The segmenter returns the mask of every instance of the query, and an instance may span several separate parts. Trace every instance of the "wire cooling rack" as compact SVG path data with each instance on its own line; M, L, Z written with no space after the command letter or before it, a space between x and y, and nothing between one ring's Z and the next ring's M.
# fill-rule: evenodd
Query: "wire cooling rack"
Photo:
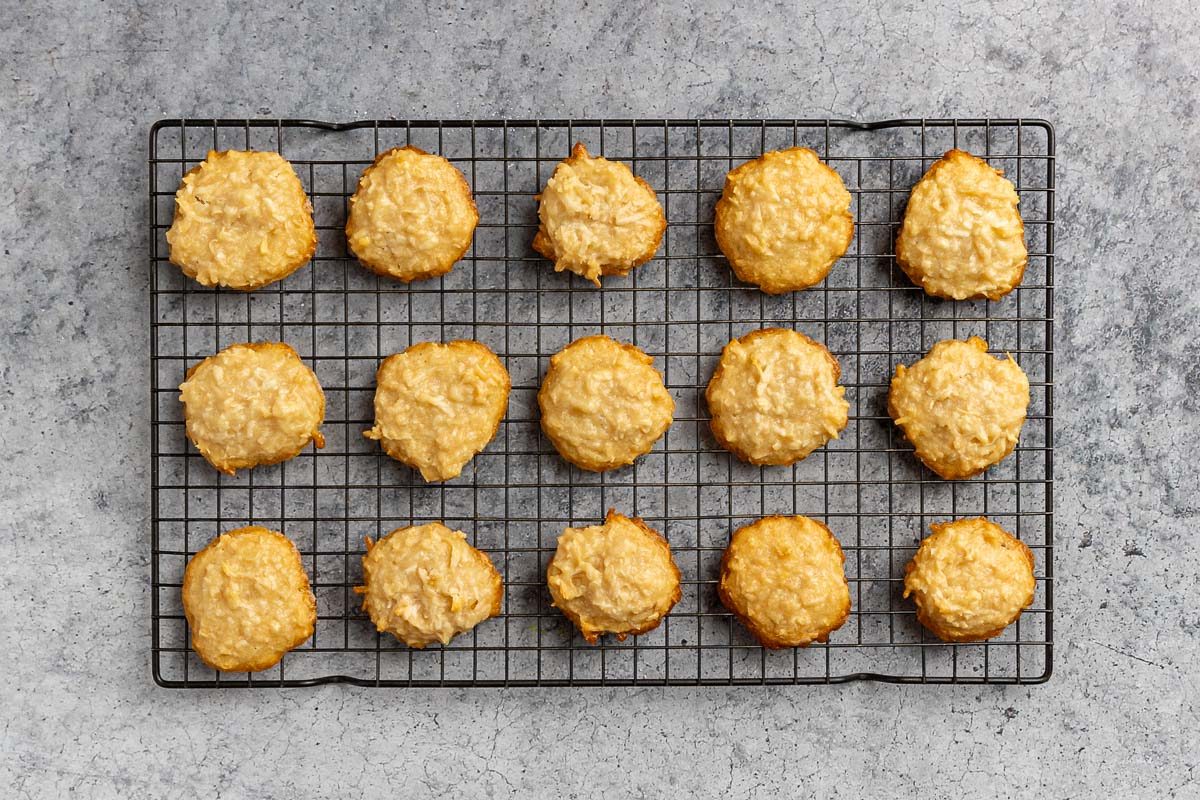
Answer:
M380 686L447 686L828 683L863 679L915 683L1037 683L1051 674L1052 641L1054 136L1050 124L1040 120L914 119L865 124L835 120L704 120L374 121L334 124L304 120L174 120L154 124L149 145L151 324L152 661L155 681L169 687L293 686L335 682ZM275 149L292 162L312 199L321 244L311 264L278 283L250 294L203 288L168 263L165 238L180 177L212 149ZM715 244L711 222L727 170L766 151L793 145L813 147L842 177L852 194L857 235L822 285L775 298L737 282ZM252 522L284 531L300 549L319 603L316 634L268 672L218 675L192 655L179 593L186 560L219 533ZM852 414L842 437L792 467L749 467L719 448L710 435L702 392L725 342L764 325L794 328L826 344L839 360ZM1003 169L1019 190L1030 256L1023 285L999 302L946 302L929 298L896 268L892 247L910 189L931 162L952 146L967 149ZM508 413L495 440L452 481L430 486L360 435L371 424L375 369L382 358L415 342L480 339L504 360L514 383ZM327 395L326 448L230 478L216 473L186 441L177 389L188 366L234 342L285 340L315 369ZM896 364L913 362L939 339L983 335L994 352L1011 352L1029 376L1033 401L1015 454L974 480L943 482L918 463L886 414L886 392ZM596 476L561 461L539 430L535 395L550 355L574 339L601 331L651 353L678 405L669 434L632 467ZM823 519L842 542L854 610L828 643L774 652L763 649L720 605L715 586L721 554L733 529L762 515L794 513ZM465 172L481 215L472 249L448 276L408 285L376 277L347 254L342 228L358 176L380 151L407 143L444 156ZM491 557L506 581L503 614L442 647L416 651L375 632L352 589L361 579L362 537L429 520L445 520ZM625 641L588 646L550 604L544 571L563 527L598 523L609 506L641 518L667 536L683 575L683 598L658 630ZM536 194L574 142L628 164L658 192L670 223L658 256L625 278L605 278L602 291L570 274L558 274L530 248L536 225ZM945 645L925 633L901 593L904 566L933 521L984 514L1025 540L1036 557L1035 604L1001 636L984 644Z

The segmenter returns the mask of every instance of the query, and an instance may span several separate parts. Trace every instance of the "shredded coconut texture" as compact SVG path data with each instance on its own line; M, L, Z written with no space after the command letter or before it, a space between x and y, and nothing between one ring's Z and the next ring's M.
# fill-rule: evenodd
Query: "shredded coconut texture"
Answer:
M952 149L934 164L912 190L896 245L897 263L914 283L931 295L953 299L986 298L996 300L1021 283L1027 260L1023 221L1018 211L1019 197L1012 183L997 169L967 152Z
M756 285L771 295L808 288L825 279L838 259L845 253L853 237L853 218L850 211L851 197L840 177L810 149L797 147L769 152L732 170L727 176L724 189L715 211L715 231L718 244L740 280Z
M382 154L365 170L351 199L346 231L349 248L369 270L406 282L434 277L447 273L469 248L479 217L468 183L462 173L445 158L409 146L390 150Z
M714 436L722 446L751 464L782 465L794 463L837 436L847 423L849 406L843 387L839 385L840 366L824 346L792 330L774 328L754 331L727 344L706 391Z
M675 404L650 356L634 346L618 342L606 336L589 336L575 341L553 356L538 395L543 430L564 459L586 470L602 471L630 464L639 456L649 451L671 425Z
M316 604L297 547L281 533L252 525L220 535L192 558L185 570L182 592L183 607L192 635L192 647L204 662L221 671L260 671L278 663L285 653L311 637L316 623Z
M253 290L286 277L311 259L318 244L310 201L290 163L277 153L250 151L211 151L204 161L185 175L176 194L174 220L166 235L171 261L190 277L207 287L216 285L242 290Z
M1017 444L1030 399L1028 378L1011 356L998 359L987 354L987 344L982 338L972 337L967 340L945 340L936 344L928 354L910 367L898 365L892 381L888 399L889 413L914 447L917 457L939 476L949 480L967 478L977 474L1008 456Z
M1036 583L1033 556L1028 546L985 517L932 524L932 533L921 542L917 552L906 568L904 598L914 598L920 622L945 641L979 641L997 636L1033 602Z
M363 434L368 439L378 440L388 455L418 470L426 481L438 483L458 476L466 464L493 439L506 410L511 384L510 378L502 363L490 349L477 341L460 340L447 343L420 343L385 359L378 370L375 400L375 425Z
M180 399L184 406L186 435L215 469L233 476L238 469L276 463L295 457L311 440L319 448L324 446L324 439L319 430L325 411L324 394L315 374L289 345L278 342L233 345L192 367L180 389Z
M436 642L447 644L455 636L500 613L502 598L502 579L487 555L468 544L464 533L435 522L419 526L397 529L375 543L367 540L368 551L363 558L364 586L355 590L363 595L363 607L379 631L391 633L410 647L421 648Z
M578 628L588 642L594 645L604 633L613 633L622 641L629 635L644 633L656 627L681 596L680 573L672 558L667 540L638 519L632 519L610 510L602 525L579 528L566 528L559 537L556 552L547 570L547 581L554 603Z
M600 275L624 275L637 266L651 259L658 248L667 223L662 208L653 189L624 164L590 156L582 143L576 143L569 158L559 163L539 198L539 228L533 242L533 249L554 262L555 271L569 270L600 286Z
M814 641L823 642L847 620L851 605L849 589L844 573L844 556L838 541L824 525L805 516L774 516L761 519L735 531L723 558L718 590L721 600L767 648L806 646Z

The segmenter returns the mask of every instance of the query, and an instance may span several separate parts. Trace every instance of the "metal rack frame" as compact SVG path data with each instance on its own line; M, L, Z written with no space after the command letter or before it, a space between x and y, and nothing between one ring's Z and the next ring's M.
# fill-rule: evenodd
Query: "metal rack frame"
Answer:
M298 686L337 682L376 686L699 685L830 683L865 680L911 683L1039 683L1051 675L1053 643L1053 374L1055 151L1053 126L1031 119L908 119L869 123L834 120L674 120L362 121L338 124L306 120L169 119L152 126L149 144L152 663L155 682L168 687ZM168 262L165 240L179 178L211 149L276 149L294 165L313 202L320 243L312 263L286 279L251 294L201 287ZM854 199L855 240L826 282L805 291L773 298L736 281L712 239L712 211L728 169L763 152L795 144L811 147L842 176ZM266 673L214 673L191 653L178 593L186 560L218 533L251 522L282 530L298 544L318 598L317 634ZM750 467L721 450L711 438L702 394L723 343L756 327L793 327L826 344L840 360L852 417L841 438L792 467ZM910 187L950 146L970 150L1003 169L1019 189L1030 257L1024 283L1002 301L943 302L926 296L895 267L893 244ZM509 412L495 440L452 481L431 486L360 436L371 423L374 371L380 359L418 341L476 337L498 353L514 379ZM189 365L237 341L287 340L316 371L327 395L326 448L229 478L214 471L185 439L176 389ZM886 390L896 363L912 363L940 338L983 335L994 352L1011 352L1030 376L1033 403L1015 454L974 480L943 482L917 462L886 414ZM652 355L677 403L677 416L669 433L633 467L599 475L581 472L560 459L538 429L535 393L549 357L569 341L597 331L634 343ZM825 521L842 542L854 606L849 621L824 644L784 651L766 651L724 610L716 596L717 563L732 530L769 513L801 513ZM410 143L446 156L471 182L481 216L472 249L448 276L407 285L371 274L347 254L342 231L348 199L362 170L384 149ZM504 613L444 646L416 651L377 633L356 602L363 537L435 518L462 529L497 565L505 579ZM543 574L563 526L594 524L611 505L665 533L684 576L682 600L657 630L625 641L588 646L550 604ZM529 247L536 227L536 193L577 139L601 155L626 162L658 192L670 223L658 256L625 278L606 278L602 290L569 274L557 274ZM932 639L900 596L904 565L933 520L985 514L1025 540L1036 557L1035 603L1004 635L986 643L951 645Z

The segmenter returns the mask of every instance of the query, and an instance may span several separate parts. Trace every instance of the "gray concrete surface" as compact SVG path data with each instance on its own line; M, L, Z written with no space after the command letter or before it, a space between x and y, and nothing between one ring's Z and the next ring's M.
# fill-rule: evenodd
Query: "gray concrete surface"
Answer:
M1200 133L1196 110L1200 17L1189 3L969 3L945 12L910 2L726 9L727 4L569 3L541 10L287 3L146 3L0 3L0 241L2 248L0 475L0 795L8 797L608 796L1199 796L1197 667L1200 640L1197 467L1200 302L1196 298ZM511 691L378 691L339 687L246 693L168 692L152 685L149 672L146 345L145 132L155 118L180 114L357 117L641 116L1043 116L1058 124L1057 673L1047 686L999 689L859 685L810 689Z

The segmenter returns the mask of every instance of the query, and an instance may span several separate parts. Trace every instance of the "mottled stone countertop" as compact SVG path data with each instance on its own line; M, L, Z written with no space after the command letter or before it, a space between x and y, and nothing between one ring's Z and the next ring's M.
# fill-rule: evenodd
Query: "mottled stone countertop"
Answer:
M11 797L596 796L905 796L1200 797L1200 583L1198 472L1193 440L1200 427L1200 305L1196 292L1200 228L1200 18L1190 3L968 3L944 12L913 2L828 3L797 12L791 3L732 12L726 3L565 3L557 10L453 9L447 14L414 4L180 3L39 2L0 4L0 273L4 281L0 437L4 445L0 542L0 796ZM154 686L149 670L146 133L154 119L180 115L462 118L561 116L768 117L1030 116L1051 119L1058 129L1055 674L1048 685L1010 688L848 686L738 689L386 691L334 686L305 690L237 692L169 691Z

